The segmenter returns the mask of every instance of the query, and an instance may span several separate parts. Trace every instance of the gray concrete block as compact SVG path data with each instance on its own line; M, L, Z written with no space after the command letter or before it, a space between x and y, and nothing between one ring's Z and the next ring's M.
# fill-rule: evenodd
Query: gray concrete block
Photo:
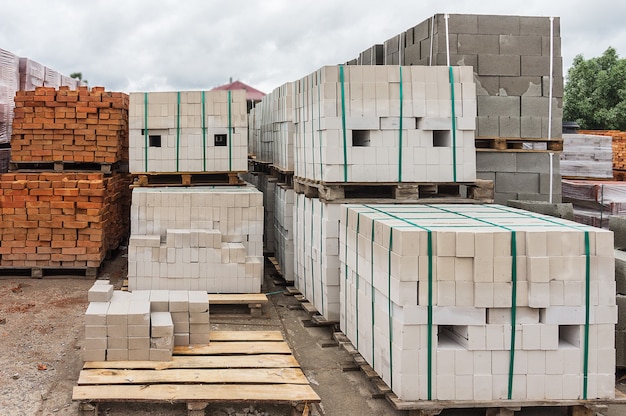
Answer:
M179 333L187 333L189 332L190 324L188 321L184 321L178 322L174 321L174 334Z
M500 137L520 137L520 117L509 117L505 116L503 117L498 117L499 123L499 133Z
M553 56L560 57L562 56L562 41L560 37L556 37L552 39ZM550 36L542 36L542 51L541 55L550 57Z
M520 76L545 76L550 74L550 61L549 56L521 56L521 62L520 60L521 70ZM554 62L553 74L558 74L562 73L562 58L559 57L555 57Z
M151 290L150 293L151 312L169 312L169 291L165 290Z
M494 203L502 205L506 205L507 201L512 200L514 200L518 198L518 194L514 192L497 192L497 190L494 194Z
M128 361L128 349L107 349L107 361Z
M495 190L496 192L521 193L539 193L539 174L532 173L496 172Z
M476 174L477 179L495 181L495 172L487 172L477 171Z
M461 34L457 34L457 50L459 54L487 54L496 55L500 54L500 41L498 35Z
M417 44L421 41L430 37L431 31L430 26L431 28L431 19L426 19L412 28L413 34L413 44Z
M150 323L143 325L128 325L128 336L131 337L149 337L150 335Z
M542 122L541 117L534 117L522 116L521 119L521 137L528 138L542 138Z
M163 349L170 349L174 347L174 335L172 334L171 336L157 337L151 337L150 340L150 348Z
M483 34L497 34L520 35L520 16L482 15L478 15L478 33Z
M194 333L190 333L189 336L189 341L190 345L196 345L201 344L199 345L209 344L210 340L210 335L208 334L200 333L196 334Z
M529 55L542 56L542 36L533 36L499 35L499 53L503 55Z
M107 334L107 329L106 325L85 325L85 333L84 331L85 338L106 338Z
M189 333L192 334L209 334L211 330L210 326L212 326L208 323L199 323L197 324L190 324Z
M420 47L421 55L422 59L430 59L431 53L431 42L429 38L424 40L420 41ZM445 55L443 58L443 62L438 61L439 57L437 55L436 49L438 41L438 37L434 37L433 39L432 52L433 56L432 63L434 65L445 65Z
M151 348L150 351L150 360L153 361L170 361L172 358L172 350L170 349L161 349Z
M539 193L518 193L517 196L517 200L537 201L538 202L548 202L549 200L549 196L545 194Z
M616 287L616 291L618 294L626 296L626 252L619 250L614 250L615 264L615 271Z
M150 301L140 301L138 302L132 302L129 304L128 315L128 325L148 325L150 321Z
M564 78L561 76L556 76L553 78L552 93L553 97L562 99L564 92ZM545 75L542 79L542 95L549 98L550 84L550 77Z
M410 45L414 45L414 33L413 28L410 28L404 32L405 43L405 47Z
M83 359L85 362L96 361L105 361L106 359L106 350L104 349L96 349L92 350L86 349L84 350L83 351Z
M188 298L189 296L189 313L197 313L208 312L209 308L209 302L207 293L202 291L189 291Z
M195 312L191 312L189 315L189 323L191 324L204 323L209 323L210 321L210 314L207 312L201 312L203 313Z
M547 117L549 113L549 104L550 102L548 97L527 96L523 96L521 99L521 116L540 117Z
M499 77L500 95L517 96L541 97L543 93L542 86L542 77L503 77Z
M495 96L477 96L477 104L478 116L520 116L520 97L512 96L507 97Z
M495 96L499 95L500 89L500 77L496 76L475 76L476 90L477 96L481 95L491 96ZM485 114L488 116L490 114Z
M549 195L550 191L550 175L546 173L547 174L540 174L540 193L542 194ZM556 173L552 175L553 180L552 185L552 195L558 194L562 194L561 176L556 169Z
M465 34L478 34L478 15L464 14L449 14L449 27L450 33ZM445 25L443 29L445 32Z
M562 117L558 116L552 116L552 124L549 124L550 119L547 117L542 117L542 131L543 137L548 138L548 132L550 128L552 133L550 137L553 138L562 138Z
M128 326L126 325L107 325L107 336L111 338L123 338L128 336Z
M108 337L107 342L107 348L110 349L128 349L128 342L129 338L128 337L118 338L112 337Z
M148 351L150 347L150 337L129 337L128 340L128 349L131 350L144 350Z
M626 332L621 330L615 332L616 356L616 367L621 368L626 367Z
M384 42L385 49L387 54L388 54L399 51L400 41L400 36L396 35L395 35Z
M508 206L525 210L558 218L573 220L574 216L573 211L573 207L571 203L551 203L543 201L531 200L518 200L514 201L507 201Z
M543 174L548 174L550 171L549 167L550 165L550 158L549 153L527 152L520 152L516 154L517 172L531 172ZM559 174L560 170L560 162L558 154L555 154L552 161L553 165L553 174Z
M613 231L614 235L614 245L616 249L622 249L626 248L626 216L618 216L614 215L609 217L609 230ZM623 254L626 256L626 253Z
M418 44L416 45L411 45L406 47L404 51L404 57L405 65L415 65L419 62L421 58L420 51L420 45Z
M190 344L189 333L175 333L174 336L174 342L176 346L185 346Z
M621 331L626 330L626 295L616 294L616 302L618 309L618 321L616 327L616 329Z
M477 127L476 136L481 137L499 137L499 122L498 117L488 117L479 116L477 119Z
M478 75L514 76L527 75L535 75L533 74L521 74L521 57L518 55L479 55L478 60ZM546 75L545 74L538 74L540 75Z
M517 172L517 161L515 153L503 152L476 152L476 167L477 171L486 172L493 172L497 173L502 172ZM496 180L495 176L494 178L481 178L484 179L491 179Z
M107 314L107 326L126 326L128 323L128 317L129 303L125 302L111 302L108 309Z
M95 337L93 338L89 337L84 339L84 348L87 350L103 350L107 348L108 344L108 339L105 337Z
M151 337L158 337L173 336L173 323L171 315L169 312L151 312Z
M113 293L113 289L114 289L113 285L107 284L94 284L88 291L88 302L108 302L111 298Z
M550 36L550 21L549 17L541 17L521 16L519 19L519 27L521 35L531 35ZM553 30L554 28L553 36L560 36L560 17L555 17L553 21Z
M149 349L145 349L141 350L129 350L128 354L129 356L129 360L132 361L149 361L150 359L150 353Z
M85 325L106 325L107 321L106 317L109 306L109 302L91 302L88 306L84 316Z
M478 55L472 54L464 54L466 55L457 54L451 55L450 58L451 65L456 66L470 66L474 68L475 72L478 64Z
M169 292L169 312L188 312L188 291L182 290L173 290Z

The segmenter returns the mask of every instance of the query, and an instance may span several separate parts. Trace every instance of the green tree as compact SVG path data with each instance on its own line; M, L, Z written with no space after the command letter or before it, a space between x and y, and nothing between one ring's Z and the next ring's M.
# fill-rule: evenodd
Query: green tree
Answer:
M70 74L70 77L76 79L80 82L81 81L83 81L82 77L82 72L75 72ZM88 81L86 80L84 80L85 83L88 83Z
M615 49L610 46L601 56L585 60L582 55L577 55L574 59L572 66L568 71L566 84L564 90L564 120L576 121L582 129L605 129L626 130L626 59L620 59Z

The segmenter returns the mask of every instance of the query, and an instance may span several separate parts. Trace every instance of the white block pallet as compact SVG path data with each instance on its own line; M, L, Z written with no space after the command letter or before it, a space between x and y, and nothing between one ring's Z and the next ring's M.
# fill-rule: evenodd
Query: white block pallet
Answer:
M129 95L129 164L131 173L170 172L214 172L247 171L248 148L247 125L248 120L245 94L244 90L228 91L207 91L157 92L135 92Z
M444 400L467 401L510 400L522 401L547 400L610 399L614 397L614 326L617 317L612 233L563 220L496 205L354 205L341 206L340 237L341 328L360 353L401 400Z
M474 137L476 111L476 91L471 67L453 67L345 66L326 66L294 83L293 99L295 134L293 138L295 155L295 177L323 182L469 182L476 180Z
M180 289L227 293L260 293L263 271L263 195L252 187L133 188L133 202L131 208L131 236L129 241L128 270L129 290L146 289Z

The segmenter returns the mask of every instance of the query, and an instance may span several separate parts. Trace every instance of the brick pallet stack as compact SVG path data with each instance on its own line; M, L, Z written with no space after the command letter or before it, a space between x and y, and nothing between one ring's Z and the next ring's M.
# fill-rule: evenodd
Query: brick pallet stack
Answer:
M403 183L430 182L467 182L475 180L475 161L474 136L476 99L471 69L438 67L347 66L343 67L326 67L296 82L294 100L296 132L293 139L295 144L295 164L296 204L294 216L295 285L328 321L338 321L340 313L338 232L339 206L332 198L311 198L306 193L306 184L315 184L348 187L354 184L368 196L368 185L391 185L401 190ZM393 202L395 198L387 196L386 200Z
M451 65L473 66L477 98L477 137L525 138L530 141L561 138L563 85L560 28L560 19L556 16L551 23L549 17L450 14L447 24L444 14L437 14L430 18L378 45L371 47L350 63L365 65L448 65L448 51ZM482 149L476 155L478 178L494 181L496 202L503 203L510 199L547 200L550 194L549 167L551 156L547 153L532 153L517 151L506 154L493 150ZM560 182L558 156L553 159L553 201L560 201ZM553 61L552 104L552 118L549 117L550 95L550 66L551 48Z
M340 244L342 307L341 327L364 358L402 400L494 400L539 401L548 400L609 399L614 397L615 341L614 333L617 316L612 232L497 205L473 206L449 205L355 205L341 205Z
M230 186L226 183L215 183L220 186L184 186L180 187L140 186L134 188L131 215L131 236L129 244L129 273L129 290L159 289L200 290L207 292L246 293L260 293L263 273L263 194L249 186ZM132 173L157 178L166 174L177 177L181 174L210 176L223 173L234 174L247 170L247 111L244 91L132 93L130 97L130 166Z
M94 165L82 162L109 164L127 162L125 150L127 145L128 98L125 94L106 92L101 88L82 88L78 91L42 87L32 91L17 93L13 134L11 142L15 171L0 175L1 220L0 237L0 266L39 269L48 268L85 268L96 271L109 250L115 249L128 234L129 179L127 174L119 172L103 173L101 168L93 172ZM48 170L56 162L63 168L68 168L70 163L81 171L65 169L54 173ZM44 163L48 171L38 170L38 163ZM28 164L28 171L19 170L24 164Z

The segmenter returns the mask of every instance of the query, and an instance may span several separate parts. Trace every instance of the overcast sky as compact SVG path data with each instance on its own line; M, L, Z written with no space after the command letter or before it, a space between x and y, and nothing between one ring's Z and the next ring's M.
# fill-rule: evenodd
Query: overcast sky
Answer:
M355 57L373 44L380 43L438 13L493 14L560 17L564 68L569 67L575 55L582 54L587 58L598 56L612 45L621 57L626 56L626 2L611 0L526 0L522 1L412 0L314 0L227 0L31 0L5 1L0 5L0 47L17 55L33 59L66 75L80 71L91 86L103 86L112 91L200 90L226 84L231 76L267 93L285 82L296 80L324 65L342 63Z

